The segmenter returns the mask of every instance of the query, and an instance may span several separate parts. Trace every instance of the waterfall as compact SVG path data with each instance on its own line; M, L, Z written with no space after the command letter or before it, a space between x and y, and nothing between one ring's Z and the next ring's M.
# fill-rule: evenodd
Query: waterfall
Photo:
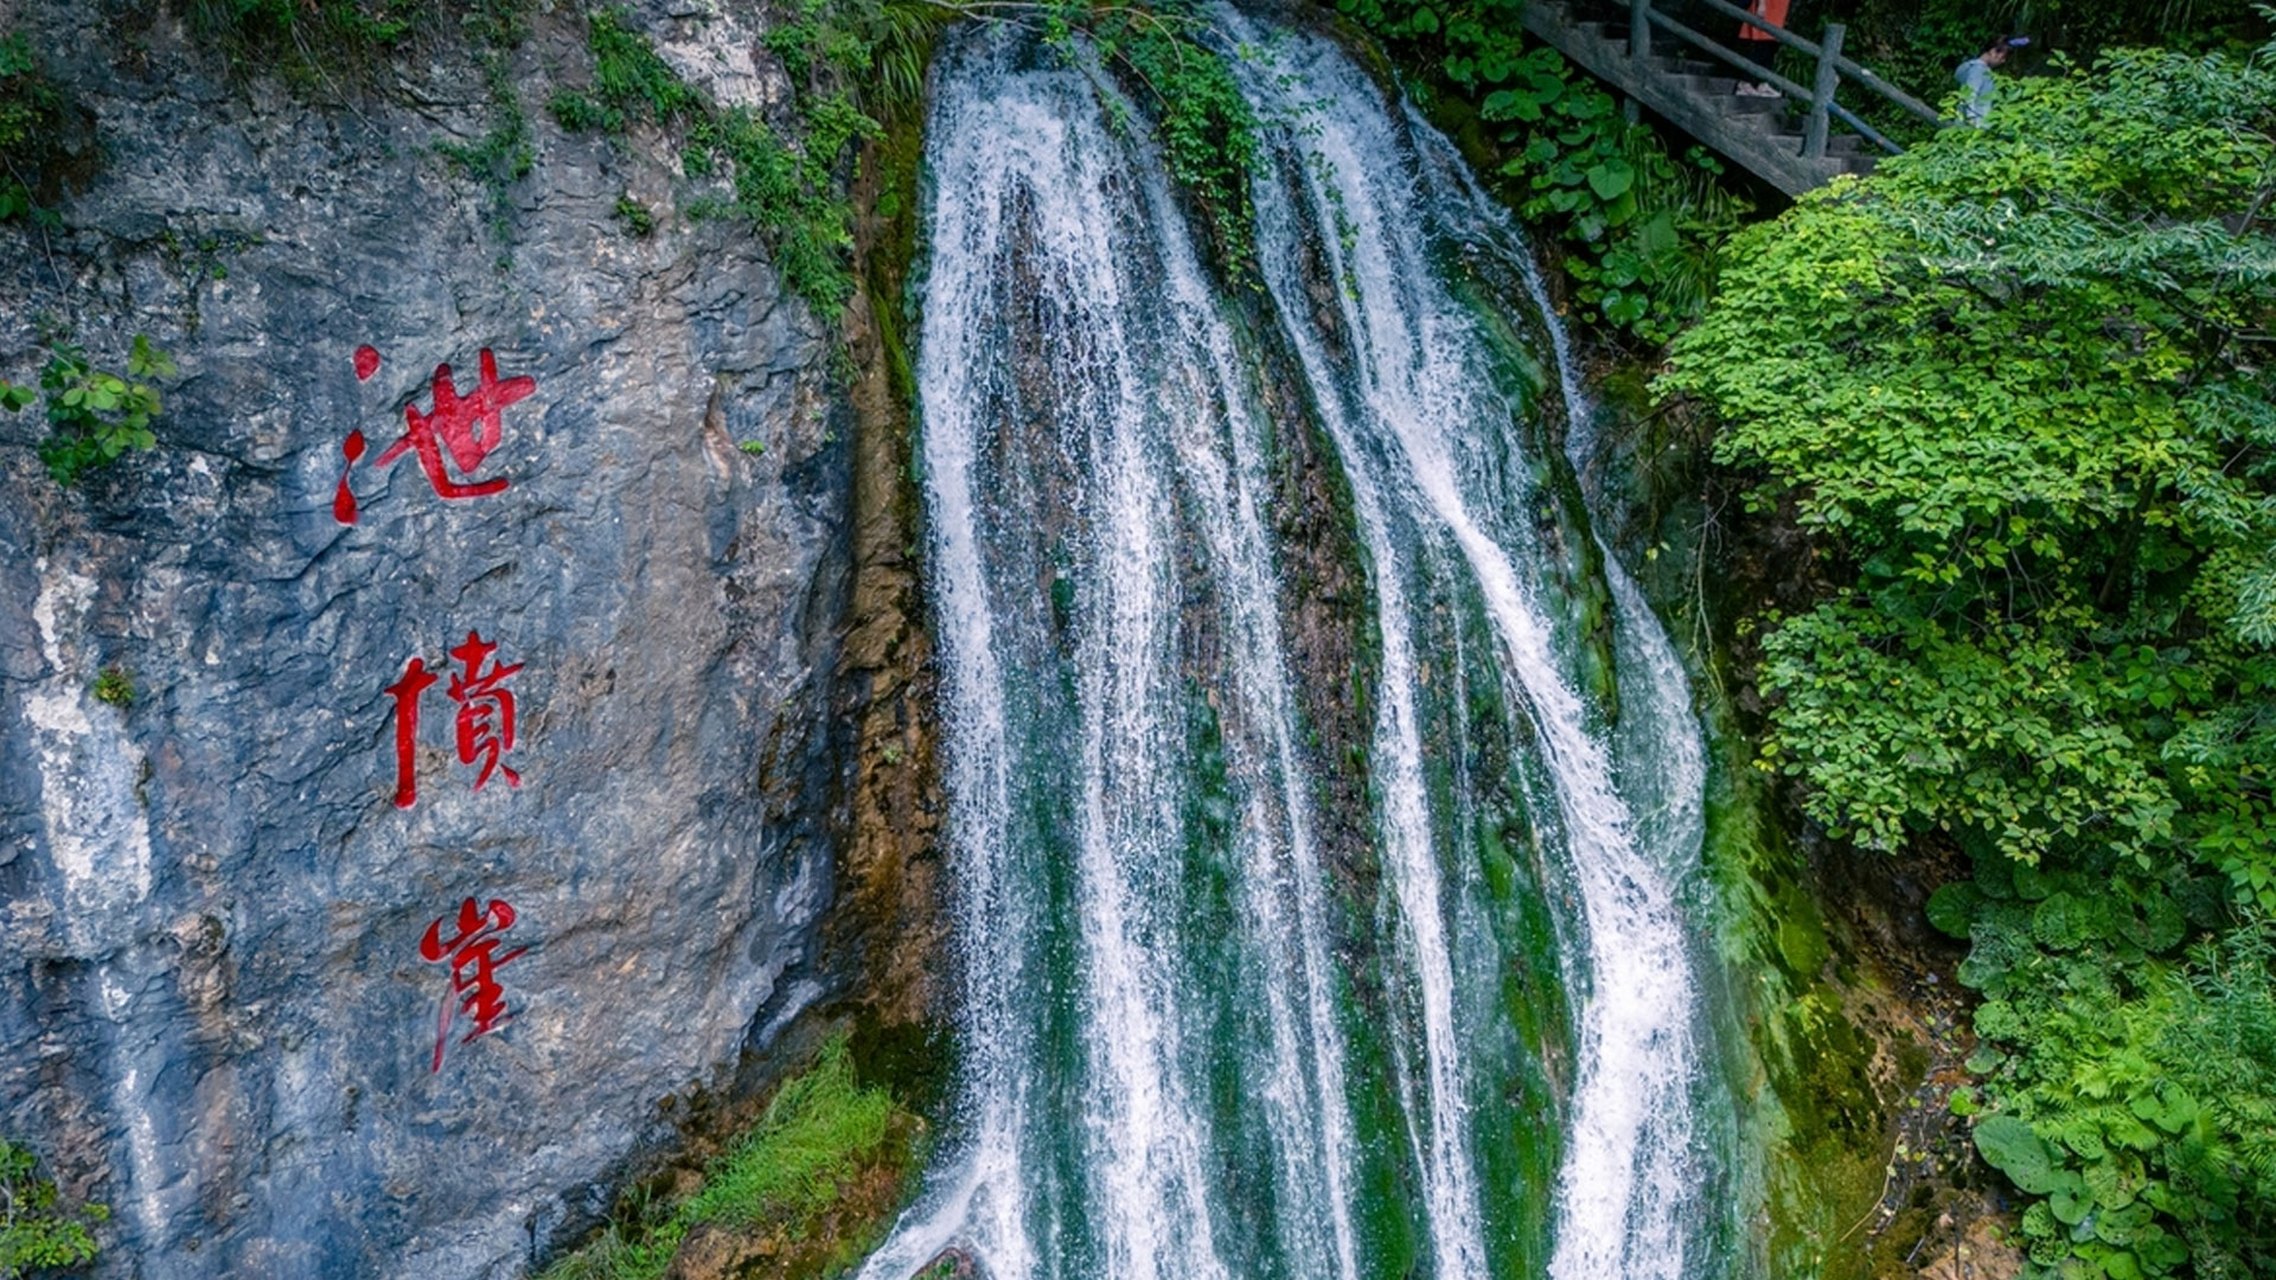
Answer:
M961 1036L959 1101L927 1187L863 1275L902 1280L946 1246L965 1250L996 1280L1705 1276L1727 1265L1705 1198L1721 1159L1698 1122L1704 1022L1678 889L1699 855L1702 753L1679 663L1634 586L1590 538L1547 427L1553 405L1581 423L1589 411L1523 245L1471 184L1451 150L1324 40L1219 11L1241 85L1267 134L1254 189L1257 280L1245 298L1222 287L1135 112L1080 44L1056 50L1010 22L952 32L935 64L917 372L930 588L939 642ZM1324 510L1341 522L1332 535L1292 535ZM1535 314L1503 319L1510 280Z

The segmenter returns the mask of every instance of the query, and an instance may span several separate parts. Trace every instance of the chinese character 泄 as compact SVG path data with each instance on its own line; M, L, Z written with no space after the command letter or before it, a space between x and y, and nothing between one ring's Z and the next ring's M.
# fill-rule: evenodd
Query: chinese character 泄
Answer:
M472 789L479 792L495 774L502 774L510 787L519 787L519 772L502 764L502 757L513 750L516 740L516 699L505 683L522 669L523 664L498 665L493 658L499 646L470 630L464 643L448 651L462 668L451 673L446 693L458 705L455 721L455 742L461 764L479 765ZM395 804L400 808L412 808L417 799L416 752L419 712L424 693L440 678L426 667L423 657L415 655L407 661L402 676L383 691L394 699L394 742L397 777Z
M386 468L407 451L413 452L437 496L447 499L471 498L503 491L510 482L503 476L472 482L471 475L502 441L502 410L535 392L533 377L520 376L500 381L494 352L485 347L478 354L479 381L472 393L461 397L448 364L437 364L431 380L431 408L423 413L415 402L404 407L405 434L372 459L374 467ZM334 497L334 516L343 525L358 521L358 505L349 484L349 474L366 453L367 441L359 429L350 431L341 448L346 461ZM354 354L358 380L368 379L380 367L380 353L366 344ZM453 480L445 456L450 463L467 482Z
M451 990L442 1000L430 1073L439 1072L453 1028L462 1015L472 1020L472 1026L458 1043L463 1045L498 1029L514 1015L507 1009L496 972L526 952L526 946L499 955L500 935L513 926L517 914L506 901L491 898L485 911L471 896L458 907L454 932L447 940L442 933L448 917L439 917L428 926L418 948L424 961L450 966Z

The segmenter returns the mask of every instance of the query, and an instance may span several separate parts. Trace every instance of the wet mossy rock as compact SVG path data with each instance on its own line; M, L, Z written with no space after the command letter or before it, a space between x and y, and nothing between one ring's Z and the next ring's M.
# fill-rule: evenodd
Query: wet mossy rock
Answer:
M1683 413L1652 410L1637 366L1614 362L1591 371L1602 405L1599 431L1577 463L1603 533L1649 595L1687 659L1710 744L1705 869L1723 975L1714 1015L1740 1027L1749 1061L1738 1066L1745 1132L1769 1210L1762 1243L1771 1276L1819 1280L1877 1280L1917 1274L1907 1257L1925 1265L1988 1210L1948 1173L1967 1159L1934 1078L1956 1077L1958 986L1945 980L1955 956L1929 939L1921 902L1887 879L1836 873L1851 861L1812 832L1793 803L1755 770L1746 646L1735 621L1795 585L1788 549L1726 525L1721 498L1705 472L1705 437Z
M583 8L527 6L502 38L443 25L364 45L368 75L298 74L217 42L200 6L121 6L92 40L85 5L35 0L3 19L99 135L101 170L38 192L55 221L0 220L0 379L28 381L58 340L116 368L137 328L179 363L147 448L64 490L40 463L37 414L0 415L0 915L0 1064L0 1133L37 1148L65 1203L108 1203L98 1275L511 1275L605 1217L625 1181L696 1122L669 1098L759 1096L815 1044L817 1010L876 1035L879 1068L921 1085L944 1055L927 1022L930 770L904 456L871 433L902 429L846 383L848 331L797 296L748 225L658 215L647 236L629 235L619 205L677 210L677 142L661 129L572 136L540 110L549 88L590 59ZM446 363L471 394L486 353L530 392L501 411L496 447L451 482L508 481L503 491L443 499L414 453L377 466ZM760 16L652 3L623 9L680 76L718 102L760 104L770 90ZM421 956L422 935L470 899L512 907L495 959L506 1018L481 1037L462 1018L433 1069L450 972ZM484 789L454 747L451 650L476 630L513 673L517 739ZM398 809L392 684L415 655L437 674L414 745L415 806ZM527 159L476 174L463 161L512 124ZM334 515L344 470L360 511L353 526ZM914 994L886 1001L877 972L903 974ZM899 939L891 948L831 950L841 936Z

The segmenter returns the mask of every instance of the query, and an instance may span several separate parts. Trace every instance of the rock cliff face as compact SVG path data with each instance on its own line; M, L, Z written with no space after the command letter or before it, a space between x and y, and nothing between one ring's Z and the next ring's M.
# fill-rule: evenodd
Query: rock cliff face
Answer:
M92 121L104 163L52 232L0 224L0 377L27 383L59 332L116 367L135 331L176 355L157 446L65 490L39 464L37 412L0 417L0 1044L0 1133L35 1143L69 1192L111 1204L105 1275L511 1276L606 1204L613 1176L669 1129L660 1101L720 1081L843 977L817 948L829 916L851 723L864 705L835 669L853 582L853 413L832 374L829 329L790 295L744 229L668 218L639 239L611 212L627 191L654 204L674 160L664 137L570 138L528 109L534 167L494 192L453 172L437 144L476 145L499 117L475 53L438 39L373 87L287 91L270 76L233 74L168 12L136 5L93 31L86 6L41 0L14 15ZM633 13L684 72L724 95L765 95L746 22L659 3ZM535 107L549 69L583 59L581 14L542 14L501 65ZM416 707L406 808L396 749ZM344 470L359 517L335 509Z

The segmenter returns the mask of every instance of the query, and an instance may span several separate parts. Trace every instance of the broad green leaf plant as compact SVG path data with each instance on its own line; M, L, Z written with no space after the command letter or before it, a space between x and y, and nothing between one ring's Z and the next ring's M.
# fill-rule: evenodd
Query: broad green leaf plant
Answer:
M1978 874L1931 900L1933 922L1974 944L1961 979L1983 993L1979 1150L2032 1200L2021 1221L2035 1274L2069 1277L2276 1275L2276 1076L2270 1075L2269 916L2276 911L2276 374L2268 363L2276 337L2276 73L2266 60L2119 50L2084 68L2009 82L1985 129L1952 129L1863 179L1841 179L1731 241L1716 301L1673 345L1660 393L1701 401L1718 421L1717 458L1752 479L1751 504L1810 533L1831 588L1813 607L1764 620L1758 681L1771 707L1762 766L1799 781L1807 812L1836 836L1898 856L1926 842L1971 853Z
M1690 147L1679 160L1650 128L1626 121L1613 97L1549 48L1529 45L1521 34L1520 0L1337 0L1337 8L1425 73L1437 91L1480 122L1474 138L1494 150L1489 173L1528 224L1558 244L1580 318L1601 332L1656 348L1703 307L1715 276L1719 246L1753 210L1721 183L1722 163L1701 148Z
M130 450L153 448L157 439L149 427L162 408L159 394L145 379L172 377L177 370L171 358L141 334L132 341L125 377L94 366L80 346L63 343L52 347L36 388L0 381L0 407L14 414L43 399L51 434L37 446L39 455L57 482L69 486Z

